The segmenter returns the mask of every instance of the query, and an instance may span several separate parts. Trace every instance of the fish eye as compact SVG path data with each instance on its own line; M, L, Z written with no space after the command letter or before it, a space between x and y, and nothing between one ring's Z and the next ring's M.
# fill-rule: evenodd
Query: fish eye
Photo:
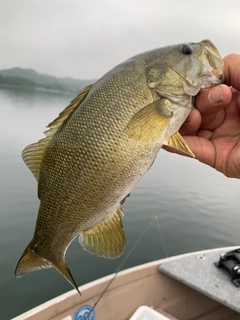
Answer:
M192 50L190 46L186 44L184 44L181 48L182 53L185 55L191 55L192 54Z

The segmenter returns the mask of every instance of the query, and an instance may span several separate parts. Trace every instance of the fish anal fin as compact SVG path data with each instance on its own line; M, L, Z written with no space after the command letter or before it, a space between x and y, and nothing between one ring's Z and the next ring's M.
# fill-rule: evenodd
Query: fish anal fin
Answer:
M144 141L148 141L154 139L159 139L168 125L170 121L173 114L169 109L171 102L167 99L162 98L162 99L157 100L150 104L145 107L136 113L129 122L125 131L129 138Z
M119 256L123 252L126 242L122 223L121 216L122 212L120 206L116 213L112 214L108 219L88 230L81 233L79 237L79 241L83 248L91 253L102 257L109 258L115 258Z
M164 145L168 146L172 148L177 149L186 154L194 158L195 158L195 156L192 152L183 138L179 133L180 132L177 132L169 138L167 142L164 142Z
M28 146L23 150L22 155L23 159L25 163L33 174L38 182L41 166L44 158L48 148L54 136L59 129L65 122L69 120L76 109L85 99L92 86L92 85L87 86L89 87L84 88L80 94L76 98L71 101L70 105L65 108L54 121L53 121L47 126L49 129L43 133L47 136L43 139L39 140L39 141Z
M57 260L54 256L53 254L52 257L51 261L50 261L41 257L34 253L34 250L33 239L26 248L23 253L16 267L15 272L15 276L18 278L30 272L35 271L46 268L55 267L64 277L78 292L81 296L81 294L76 284L66 263L64 255Z

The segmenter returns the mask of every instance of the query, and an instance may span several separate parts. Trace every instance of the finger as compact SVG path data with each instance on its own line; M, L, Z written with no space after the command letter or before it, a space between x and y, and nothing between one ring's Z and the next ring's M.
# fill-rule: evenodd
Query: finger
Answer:
M212 131L219 127L223 122L224 122L226 113L225 114L225 109L223 109L218 112L212 115L204 115L203 113L202 118L201 129L206 130L212 130Z
M196 95L195 104L196 108L202 113L210 115L214 114L226 107L230 102L231 100L232 94L231 89L226 85L222 84L215 87L207 89L201 90L197 96Z
M203 137L191 136L184 136L184 139L187 143L191 150L195 156L195 158L199 160L199 161L208 165L214 168L216 156L216 151L212 142Z
M196 109L193 109L190 113L186 120L182 126L179 131L181 135L182 134L192 134L198 130L201 124L201 116L200 112Z
M240 93L239 91L237 98L237 105L240 111Z
M230 54L223 59L224 63L225 81L226 84L238 90L240 90L240 55L238 54Z

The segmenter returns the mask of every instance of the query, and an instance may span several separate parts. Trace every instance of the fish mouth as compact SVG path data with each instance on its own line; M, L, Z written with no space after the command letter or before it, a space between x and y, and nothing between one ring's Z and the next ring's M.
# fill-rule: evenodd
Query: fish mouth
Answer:
M171 68L173 72L177 73L178 77L182 77L182 85L184 93L191 96L196 96L198 92L202 89L212 87L220 84L224 82L225 77L224 72L224 64L220 54L218 50L213 43L209 40L204 40L197 43L193 43L195 50L195 55L194 59L197 60L195 66L193 66L189 73L186 66L185 69L183 69L172 66Z
M211 77L207 79L207 83L203 83L202 88L214 86L224 82L225 78L224 72L223 70L224 64L220 54L218 50L215 46L210 40L207 39L200 42L202 45L202 49L203 47L202 53L199 57L199 61L200 61L205 65L208 70L208 72L212 75Z

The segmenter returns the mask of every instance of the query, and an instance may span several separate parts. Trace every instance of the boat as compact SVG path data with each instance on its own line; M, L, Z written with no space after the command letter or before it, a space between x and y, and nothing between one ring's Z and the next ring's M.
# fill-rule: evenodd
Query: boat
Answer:
M14 318L14 320L110 320L228 320L240 320L240 248L234 247L228 247L195 252L166 258L141 265L99 279L79 287L82 297L74 289L55 298Z

